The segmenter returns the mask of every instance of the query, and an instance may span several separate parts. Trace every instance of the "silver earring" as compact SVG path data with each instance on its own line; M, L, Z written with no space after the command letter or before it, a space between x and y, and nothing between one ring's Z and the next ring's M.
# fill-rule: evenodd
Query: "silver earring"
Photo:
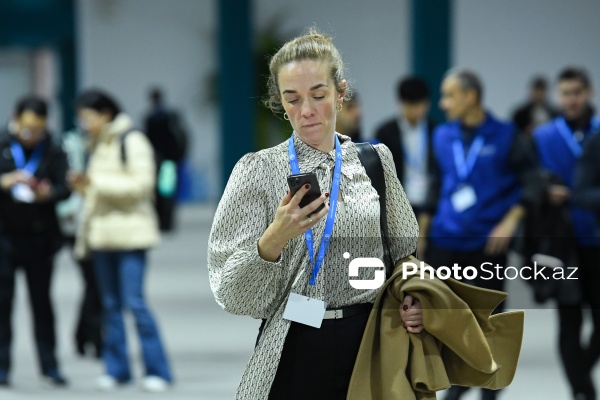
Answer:
M288 113L284 113L283 116L284 120L288 121L290 120L288 115L286 114Z

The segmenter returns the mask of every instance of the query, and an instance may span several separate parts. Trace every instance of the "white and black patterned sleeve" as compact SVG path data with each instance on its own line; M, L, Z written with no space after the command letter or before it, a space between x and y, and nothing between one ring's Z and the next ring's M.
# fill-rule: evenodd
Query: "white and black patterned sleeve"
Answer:
M401 259L413 253L416 248L418 237L418 226L415 215L402 187L397 176L392 154L385 145L379 144L374 146L381 159L384 171L386 187L386 208L390 250L395 263Z
M269 204L269 198L266 192L271 185L269 170L257 154L251 152L238 161L230 177L217 209L211 230L208 247L208 264L210 284L218 304L231 313L259 318L267 318L273 311L273 303L282 284L283 270L281 257L277 262L264 261L258 254L258 241L271 221L276 205Z

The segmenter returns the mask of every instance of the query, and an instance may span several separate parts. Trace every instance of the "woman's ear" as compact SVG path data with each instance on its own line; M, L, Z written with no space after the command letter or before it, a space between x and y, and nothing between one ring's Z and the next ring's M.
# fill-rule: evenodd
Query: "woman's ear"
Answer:
M341 81L339 90L338 91L338 100L341 104L342 103L346 93L347 83L347 82L345 79Z

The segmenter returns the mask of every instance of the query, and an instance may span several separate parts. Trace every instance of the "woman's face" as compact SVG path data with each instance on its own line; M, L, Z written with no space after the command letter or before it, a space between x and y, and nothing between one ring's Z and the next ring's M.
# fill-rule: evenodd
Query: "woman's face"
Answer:
M104 113L88 108L82 108L78 110L78 117L80 124L81 128L89 134L95 137L100 135L103 129L110 121L110 117L108 113Z
M336 115L336 109L343 100L344 92L338 92L331 76L327 63L314 60L303 60L291 62L285 65L279 71L278 83L283 107L288 116L293 129L301 140L311 146L325 152L333 150L333 136L335 131Z

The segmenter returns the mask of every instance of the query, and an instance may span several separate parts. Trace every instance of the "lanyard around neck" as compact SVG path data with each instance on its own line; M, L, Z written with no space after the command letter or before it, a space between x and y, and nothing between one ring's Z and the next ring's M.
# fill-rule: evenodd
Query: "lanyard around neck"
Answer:
M313 287L316 283L316 279L323 262L332 235L336 211L337 209L340 183L341 179L342 155L341 147L337 135L334 135L335 143L335 164L331 194L330 199L330 207L327 216L324 234L320 245L316 263L314 257L314 242L312 228L305 232L305 239L309 254L310 262L313 267L309 283ZM293 174L297 174L301 173L294 144L294 134L289 138L288 147L288 154L291 168Z
M484 137L480 133L473 141L465 158L465 154L463 144L461 140L459 139L454 140L453 145L453 152L455 165L459 179L463 182L466 181L473 170L485 141Z
M562 137L571 151L575 158L579 158L583 154L583 150L581 145L574 137L573 133L566 122L565 117L558 117L554 121L559 133ZM594 116L591 121L591 126L588 133L596 133L600 128L600 119L598 116Z
M24 171L32 175L36 172L39 166L42 156L45 147L43 143L38 144L34 149L29 159L30 160L26 160L25 153L20 143L16 140L12 140L10 144L11 151L16 168L20 170Z

